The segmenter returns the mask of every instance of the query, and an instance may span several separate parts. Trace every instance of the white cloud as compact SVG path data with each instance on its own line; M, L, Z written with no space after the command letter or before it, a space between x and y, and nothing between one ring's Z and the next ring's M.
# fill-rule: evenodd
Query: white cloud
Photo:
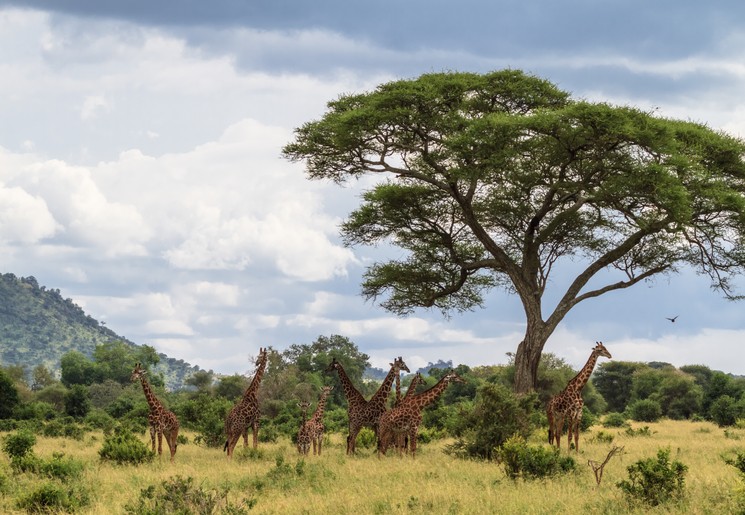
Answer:
M24 244L35 243L45 238L52 237L60 228L43 199L37 196L33 196L19 187L4 188L0 182L0 241L9 242L16 242Z

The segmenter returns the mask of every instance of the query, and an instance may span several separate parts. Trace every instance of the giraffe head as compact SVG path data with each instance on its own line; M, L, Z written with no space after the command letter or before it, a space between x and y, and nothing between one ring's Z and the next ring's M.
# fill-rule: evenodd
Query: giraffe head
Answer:
M304 416L305 415L310 407L311 403L307 401L301 401L303 402L298 402L297 405L301 410Z
M392 367L395 367L397 372L399 373L402 371L406 371L404 372L410 373L410 371L408 367L403 360L401 356L400 356L393 360L395 361L389 365Z
M321 389L322 396L323 394L327 395L335 388L332 386L323 386Z
M326 373L330 373L341 368L341 363L335 358L337 357L333 357L331 363L326 367L325 372Z
M133 382L139 381L146 376L146 370L142 366L140 362L137 362L134 369L133 369L130 380Z
M596 342L596 344L594 348L593 349L593 353L597 356L601 356L605 357L609 359L613 359L610 353L603 344L602 342Z
M465 379L464 381L454 370L451 370L445 374L442 379L443 382L448 383L465 383Z

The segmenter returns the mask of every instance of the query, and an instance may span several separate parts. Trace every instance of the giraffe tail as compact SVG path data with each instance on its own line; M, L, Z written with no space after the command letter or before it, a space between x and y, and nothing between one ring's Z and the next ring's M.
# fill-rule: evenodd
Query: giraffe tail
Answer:
M229 439L228 441L227 439L224 445L223 452L227 451Z

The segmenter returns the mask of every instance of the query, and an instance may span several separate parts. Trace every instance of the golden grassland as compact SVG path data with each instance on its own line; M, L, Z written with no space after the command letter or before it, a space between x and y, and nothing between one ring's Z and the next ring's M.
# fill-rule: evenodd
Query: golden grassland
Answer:
M98 453L104 437L100 434L86 435L82 441L40 437L33 451L40 457L50 457L58 451L87 463L82 483L90 490L91 502L81 513L100 514L125 513L125 505L136 506L141 490L178 476L193 479L193 486L212 492L228 491L227 500L235 506L245 499L252 503L251 513L301 514L452 513L456 514L631 513L680 513L703 514L744 513L745 489L736 469L724 463L722 456L745 450L745 429L723 429L707 422L663 421L651 424L633 424L637 428L649 426L650 436L628 436L623 429L605 429L597 426L581 435L576 471L550 479L530 481L508 479L498 463L457 459L442 452L447 440L419 446L416 459L400 457L394 452L379 460L372 449L362 449L355 457L346 457L342 435L332 434L322 456L301 458L288 440L259 445L259 452L253 453L238 446L234 460L228 463L221 449L208 449L191 443L180 445L173 465L165 458L141 466L117 466L99 461ZM660 507L630 506L616 483L628 477L627 467L638 460L657 456L657 450L670 447L671 458L688 465L684 499ZM0 471L7 479L0 501L0 513L21 513L16 505L17 497L44 479L28 474L12 474L7 457L0 458ZM603 461L612 445L623 446L625 452L612 458L605 467L602 483L598 486L588 460ZM545 443L545 432L534 434L530 444ZM600 432L614 437L612 443L597 437ZM185 433L191 442L194 435Z

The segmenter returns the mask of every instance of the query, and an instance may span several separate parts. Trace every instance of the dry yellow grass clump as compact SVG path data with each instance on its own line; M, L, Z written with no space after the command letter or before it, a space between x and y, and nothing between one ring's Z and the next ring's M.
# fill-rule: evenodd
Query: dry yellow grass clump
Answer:
M735 468L724 463L721 456L744 448L745 430L724 430L706 422L665 421L653 424L634 424L635 428L649 426L648 436L630 436L624 430L595 427L581 435L576 472L545 480L529 481L507 479L500 464L457 459L442 452L448 441L422 445L415 459L401 458L394 452L379 460L372 449L362 449L355 457L346 457L342 435L332 435L323 455L302 460L288 440L273 444L260 444L258 453L237 446L235 459L228 463L222 451L189 444L180 445L174 465L169 463L167 457L142 466L114 466L97 459L104 438L100 435L88 435L81 441L56 438L39 438L34 450L38 456L49 457L58 451L87 463L82 482L90 490L91 502L82 513L101 514L126 513L125 505L136 506L142 490L177 477L192 478L192 486L214 494L227 491L227 501L255 513L300 514L452 513L456 514L629 513L731 513L742 512L743 486ZM671 458L687 464L686 495L682 501L655 508L629 505L616 483L628 478L627 467L641 459L654 457L660 448L671 448ZM21 513L15 503L19 495L45 479L29 474L14 475L3 456L0 472L4 477L0 505L1 513ZM612 445L623 446L625 452L612 458L605 468L602 483L598 486L588 460L603 461ZM530 444L544 444L545 433L535 434Z

